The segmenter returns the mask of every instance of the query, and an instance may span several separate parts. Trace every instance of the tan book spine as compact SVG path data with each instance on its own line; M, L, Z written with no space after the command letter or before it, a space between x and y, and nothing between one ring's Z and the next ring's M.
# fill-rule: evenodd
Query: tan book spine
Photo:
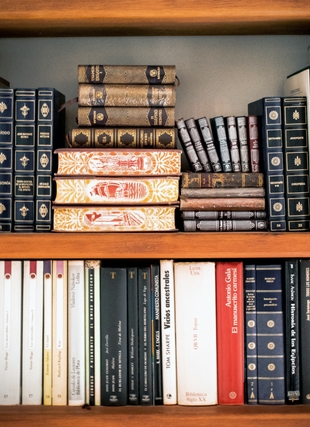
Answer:
M265 210L265 198L255 198L251 197L247 198L242 198L236 197L230 198L226 197L226 198L221 197L217 198L187 198L180 195L180 210L240 210L238 211L247 210Z

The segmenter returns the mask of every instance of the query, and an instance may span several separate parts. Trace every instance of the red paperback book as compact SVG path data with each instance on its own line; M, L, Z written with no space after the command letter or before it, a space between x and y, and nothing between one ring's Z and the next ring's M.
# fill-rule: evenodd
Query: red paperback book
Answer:
M235 405L244 404L244 317L243 294L244 290L243 279L243 262L216 262L216 289L217 311L217 352L218 374L218 403Z

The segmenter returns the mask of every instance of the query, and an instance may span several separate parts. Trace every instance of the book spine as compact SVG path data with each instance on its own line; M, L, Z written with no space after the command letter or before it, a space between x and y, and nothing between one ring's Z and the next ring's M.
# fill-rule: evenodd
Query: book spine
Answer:
M44 352L43 359L43 405L52 405L52 368L53 364L52 359L52 313L53 301L52 294L53 296L52 281L53 283L52 274L52 260L44 260L43 271L43 283L44 305L43 309L44 317L43 326L44 324L43 339Z
M207 153L210 161L213 172L221 172L222 168L218 153L215 146L213 136L211 130L211 129L207 120L206 117L202 117L198 119L197 120L197 126L200 131L202 139L206 148Z
M53 353L52 358L53 362L52 373L52 405L57 406L67 405L67 401L68 371L67 367L68 341L67 342L68 335L67 331L68 325L67 309L68 305L68 287L67 260L53 260L53 335L53 340L52 345Z
M153 376L153 400L155 405L162 405L163 403L162 371L161 340L161 318L160 295L160 268L159 264L151 264L151 288L152 310L152 344Z
M309 358L310 340L309 341L310 333L310 319L309 315L310 297L310 260L306 259L299 260L300 284L300 295L299 299L300 317L300 373L301 399L301 403L306 404L310 404L310 365L308 362Z
M95 107L101 106L110 107L175 107L176 101L176 87L173 85L135 85L99 84L79 84L78 89L78 105L82 107L94 106Z
M181 187L184 188L229 188L260 187L264 187L264 177L263 173L244 173L240 172L232 173L206 173L182 172L181 181Z
M160 65L147 66L141 65L103 65L91 64L89 65L78 65L78 83L111 84L157 84L162 85L175 84L176 76L176 67L173 65L164 66Z
M113 178L97 177L92 177L85 179L78 177L69 178L65 177L55 177L57 192L54 204L75 204L126 205L166 203L177 203L179 194L179 177L141 177L133 178L119 177Z
M37 89L37 121L36 144L36 170L35 219L35 231L43 231L41 232L51 231L53 222L52 217L52 201L55 195L53 184L53 176L56 171L57 165L57 158L53 151L64 142L65 130L65 108L60 112L58 111L60 107L65 101L65 96L53 88L41 88Z
M309 161L307 112L306 97L283 97L282 102L284 145L284 161L286 185L287 227L288 231L309 231L310 227L310 205L309 182Z
M37 93L36 89L15 89L15 97L14 152L15 156L14 161L14 205L13 209L14 213L14 231L19 232L30 232L35 230L35 189L36 185L35 178L35 158L37 103Z
M247 118L244 116L237 116L236 118L236 122L238 138L239 143L240 147L239 146L240 151L241 171L244 172L251 172L250 161L249 148L248 131L247 122ZM252 172L254 172L253 169Z
M203 144L197 127L194 118L190 118L190 119L185 120L185 123L196 153L204 171L207 172L211 172L212 168L209 160L207 152Z
M149 127L139 128L98 128L86 127L84 128L74 128L69 130L67 137L69 147L74 148L137 148L152 149L156 148L163 149L175 149L177 145L176 141L177 137L175 128L153 128Z
M84 272L84 260L68 260L68 405L83 405L85 402L85 320L85 312L84 308L85 304L84 295L85 295Z
M126 405L128 395L127 372L127 273L126 268L102 266L101 269L101 370L102 374L101 395L101 404L105 406Z
M127 308L128 314L128 405L139 405L139 334L138 329L139 321L138 312L139 314L138 297L138 271L137 267L128 267L127 271L128 289L128 304Z
M184 119L178 119L175 123L176 127L178 131L179 140L183 149L184 153L185 154L190 167L192 171L196 172L203 171L203 168L199 159L193 143L185 123Z
M200 231L204 232L209 231L216 231L220 232L225 231L263 231L267 230L267 221L265 220L209 220L201 220L183 219L183 225L184 231L192 232L195 231Z
M300 403L300 356L299 349L300 345L299 338L300 331L299 318L299 262L296 258L289 260L285 260L285 329L286 333L285 348L285 359L286 371L285 375L286 381L286 403Z
M14 90L7 88L0 88L0 103L2 107L0 110L0 183L1 181L0 190L0 232L11 232L13 228L13 162L14 156L13 152L14 148Z
M256 296L256 268L255 264L245 263L244 266L244 282L245 304L245 353L246 363L245 367L246 377L245 383L246 403L251 404L257 404L258 402L257 354L257 319Z
M231 404L237 405L244 404L244 368L245 364L244 355L244 309L243 302L244 294L243 271L243 262L216 262L216 302L217 324L217 352L218 374L218 403L226 405Z
M210 123L214 138L215 145L220 157L223 172L232 172L232 166L229 147L228 144L227 137L224 120L224 116L218 116L210 119Z
M43 261L31 260L33 261L23 260L23 281L22 292L23 296L22 321L22 405L42 405L42 388L43 374L42 355L43 315Z
M175 288L174 275L173 260L163 259L160 262L160 294L161 316L161 343L162 365L163 397L163 405L173 405L177 404L177 388L176 367L176 363L175 318Z
M266 219L266 211L198 211L192 210L194 211L183 211L180 216L184 219L188 219L195 220L193 219L208 220L226 219L229 220L245 220L262 219Z
M241 172L241 165L239 149L239 143L237 130L237 126L236 117L234 116L229 116L225 118L225 122L227 135L227 139L230 152L230 155L232 167L233 172Z
M284 321L282 295L282 286L283 276L281 264L263 264L256 266L256 277L257 287L256 296L257 318L257 344L258 366L258 404L285 404L285 374L284 351Z
M100 406L101 404L101 343L100 317L101 315L100 296L101 288L100 274L101 268L101 260L93 260L91 261L85 261L90 268L94 283L94 386L95 398L94 402L95 406Z
M78 116L77 120L79 126L126 126L130 127L134 126L141 127L147 126L152 127L173 127L175 122L175 107L78 107Z
M244 198L234 197L230 198L226 197L210 198L187 198L180 195L180 210L212 210L216 211L221 210L234 210L238 211L251 210L265 210L265 199L261 197L255 198L250 197L248 198Z
M283 151L283 138L281 104L281 98L277 97L267 97L248 104L248 115L257 115L259 126L259 138L262 144L263 164L266 182L266 191L267 209L270 231L287 231L286 216L285 189Z
M140 397L139 401L140 405L153 405L153 386L152 363L152 335L151 314L152 310L151 303L151 286L150 267L139 267L138 272L138 288L139 310L139 389Z
M254 173L260 172L260 146L259 139L258 120L257 116L251 115L247 117L247 126L248 132L249 148L250 158L251 172Z
M21 402L20 390L21 382L21 335L22 327L21 323L22 303L22 261L0 260L0 337L1 341L0 350L0 370L1 374L0 389L0 405L19 405Z
M215 262L196 262L174 262L175 284L176 333L177 365L177 378L178 404L191 406L214 405L218 403L217 380L217 353L216 324L215 267Z
M247 197L265 197L265 189L262 187L245 187L241 188L181 188L180 192L181 196L188 197L197 197L195 198L204 197L214 197L212 198L221 197L225 197L229 198L234 197L238 197L242 198Z

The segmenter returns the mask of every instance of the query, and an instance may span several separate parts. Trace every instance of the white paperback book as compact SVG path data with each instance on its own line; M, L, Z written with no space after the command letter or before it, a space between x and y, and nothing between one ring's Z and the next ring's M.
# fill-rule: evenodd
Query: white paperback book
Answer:
M42 386L43 380L43 365L42 361L43 339L42 341L43 333L43 260L23 260L23 302L22 341L22 404L27 405L42 405L43 388Z
M84 270L84 260L68 260L68 405L83 405L85 402L85 312L84 307L85 303Z
M174 263L175 283L176 336L178 405L214 405L218 403L217 388L217 356L216 333L216 309L215 286L215 262L196 262L178 262Z
M161 315L161 326L162 348L162 372L163 394L163 405L173 405L177 404L177 388L176 365L176 353L175 330L175 323L174 284L174 275L173 260L162 259L164 260L160 260L160 281Z
M1 343L0 348L0 405L17 405L21 403L21 393L20 389L21 379L21 327L22 281L22 261L0 260L0 339Z

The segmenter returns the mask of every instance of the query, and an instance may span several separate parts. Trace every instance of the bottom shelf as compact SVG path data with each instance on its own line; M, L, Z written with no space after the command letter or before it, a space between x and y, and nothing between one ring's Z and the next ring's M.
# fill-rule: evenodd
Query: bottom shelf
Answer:
M303 427L310 426L310 405L297 405L293 406L287 405L276 406L266 405L243 405L241 406L210 406L206 407L162 406L143 407L139 406L109 407L93 407L89 410L70 406L59 407L37 406L0 406L0 425L31 427L41 426L66 427L94 427L98 426L111 427L121 426L132 427L157 427L162 425L184 427L227 426L231 427L273 426L290 427L294 426Z

